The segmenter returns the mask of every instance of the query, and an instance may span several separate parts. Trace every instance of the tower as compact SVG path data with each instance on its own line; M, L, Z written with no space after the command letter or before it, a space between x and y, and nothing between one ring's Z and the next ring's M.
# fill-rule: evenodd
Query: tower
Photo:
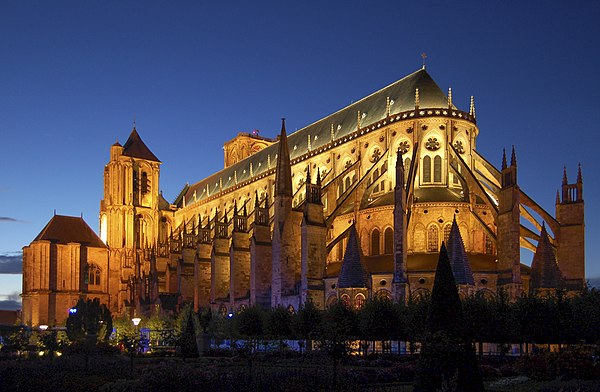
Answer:
M520 192L517 183L517 166L515 149L513 145L510 166L507 165L506 155L504 151L503 154L501 176L501 188L499 192L499 197L498 216L497 220L498 226L498 285L506 288L509 296L513 299L521 295L522 291L522 283L520 267L520 217L519 200Z
M558 264L565 279L565 283L569 289L582 289L585 283L585 246L584 238L585 234L584 213L583 186L581 168L579 165L577 178L575 184L569 184L567 177L566 168L564 169L562 187L562 197L557 200L556 209L556 218L560 225L559 232L555 234L557 242Z
M134 126L129 137L123 147L117 142L110 147L110 159L104 170L104 197L100 204L100 237L109 248L109 255L111 262L120 274L111 279L111 285L119 286L119 282L125 282L133 275L139 276L136 272L141 253L139 249L148 248L157 242L159 223L159 203L161 199L159 188L160 161L144 143ZM121 283L119 287L110 288L119 291L119 309L128 298L126 293L127 287ZM147 264L143 259L139 263Z

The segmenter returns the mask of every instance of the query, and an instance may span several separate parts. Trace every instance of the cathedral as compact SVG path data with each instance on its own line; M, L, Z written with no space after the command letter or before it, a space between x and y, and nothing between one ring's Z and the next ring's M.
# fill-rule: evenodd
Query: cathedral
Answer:
M533 200L518 182L517 155L514 147L507 155L499 148L500 168L477 152L478 129L473 97L467 111L454 106L451 88L446 95L423 68L288 136L284 119L277 139L264 138L255 133L241 133L224 144L224 169L192 184L186 184L172 203L163 197L159 185L161 163L134 128L125 144L113 143L104 172L104 198L100 201L99 236L80 218L55 216L30 245L23 248L23 318L26 325L62 324L79 297L98 298L116 314L146 314L161 309L168 312L187 302L224 313L255 305L266 307L282 306L293 312L309 299L321 309L339 300L357 309L372 296L400 301L427 294L432 287L439 248L445 241L460 294L493 296L501 288L513 298L527 292L559 289L578 290L585 285L583 180L580 168L575 181L570 183L565 169L553 216ZM535 252L530 267L521 261L521 247Z

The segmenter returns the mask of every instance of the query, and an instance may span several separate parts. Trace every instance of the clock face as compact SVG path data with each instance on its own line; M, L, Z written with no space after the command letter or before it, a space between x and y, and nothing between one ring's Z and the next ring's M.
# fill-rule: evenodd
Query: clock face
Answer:
M431 151L435 151L439 149L440 148L440 144L436 137L430 137L425 144L425 148Z

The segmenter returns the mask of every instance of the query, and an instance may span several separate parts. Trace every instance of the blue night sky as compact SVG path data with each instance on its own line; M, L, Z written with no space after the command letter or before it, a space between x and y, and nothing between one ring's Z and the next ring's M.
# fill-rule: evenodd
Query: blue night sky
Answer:
M171 202L186 182L195 182L223 167L222 143L242 131L260 130L262 136L275 137L283 115L288 119L288 132L301 128L419 69L422 51L427 53L427 70L444 91L452 87L455 106L468 111L469 95L475 95L479 134L477 150L499 167L503 147L516 146L520 187L554 215L554 199L566 164L570 181L574 181L578 162L582 162L586 208L586 276L600 276L599 182L593 179L600 170L597 154L600 123L600 44L600 1L551 2L469 2L345 1L314 2L180 1L174 5L164 1L92 1L40 2L0 1L0 134L3 148L0 158L0 301L15 298L8 295L20 291L19 251L39 233L56 210L59 214L82 216L97 231L104 166L109 157L109 147L117 139L123 143L130 133L134 116L142 138L162 162L161 189ZM533 254L524 252L522 261L529 264Z

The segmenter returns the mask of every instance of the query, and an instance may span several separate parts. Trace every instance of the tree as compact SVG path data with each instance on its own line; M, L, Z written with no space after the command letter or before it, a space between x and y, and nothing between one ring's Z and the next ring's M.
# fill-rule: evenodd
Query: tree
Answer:
M191 305L186 305L181 311L176 322L176 331L177 335L176 342L184 361L187 358L195 358L199 356L196 338L196 323L197 325L196 315L193 311Z
M445 246L442 244L435 276L427 319L427 332L419 360L414 386L414 392L432 392L440 390L457 391L484 391L483 382L478 366L474 350L464 327L464 320L463 311Z
M272 309L267 313L266 318L265 331L266 335L273 339L277 339L280 352L283 351L284 345L283 340L290 337L291 333L291 321L292 317L289 311L281 306Z
M264 334L264 313L258 306L252 306L240 312L234 316L234 331L240 336L246 339L251 352L255 350L257 342Z
M112 332L112 316L106 305L100 303L99 299L90 300L81 298L70 313L66 321L67 335L77 350L81 350L85 356L85 369L89 370L89 356L94 350L98 341L106 342Z
M292 317L292 329L295 335L305 340L307 350L312 350L312 341L317 336L322 318L322 312L315 306L313 302L309 300L303 305L299 309L296 315Z
M360 338L364 340L375 341L384 341L397 339L403 329L398 307L389 300L385 298L374 297L374 298L366 302L364 306L358 311Z

